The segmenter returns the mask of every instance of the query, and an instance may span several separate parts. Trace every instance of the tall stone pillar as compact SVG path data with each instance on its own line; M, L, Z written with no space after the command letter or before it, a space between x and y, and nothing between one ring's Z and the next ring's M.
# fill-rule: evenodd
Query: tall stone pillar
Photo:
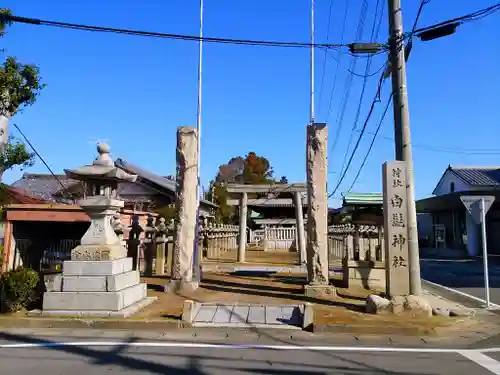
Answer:
M301 265L306 263L306 252L305 233L302 202L301 196L299 191L294 192L294 200L296 220L297 234L297 250L299 254L299 260Z
M245 257L247 237L246 233L247 231L247 209L248 197L246 192L241 193L239 209L239 215L240 213L239 222L239 243L237 259L238 262L243 263L245 262Z
M170 284L165 288L168 290L178 290L184 287L195 289L198 287L198 282L193 279L194 243L197 218L197 189L198 169L197 130L193 127L179 127L177 131L177 149L176 153L177 167L177 184L176 207L178 215L174 233L174 244L171 277Z
M307 189L308 197L307 248L307 265L309 285L306 285L305 292L307 296L335 295L335 288L329 284L328 249L328 206L327 173L328 164L327 157L327 150L328 128L325 123L314 123L307 126Z

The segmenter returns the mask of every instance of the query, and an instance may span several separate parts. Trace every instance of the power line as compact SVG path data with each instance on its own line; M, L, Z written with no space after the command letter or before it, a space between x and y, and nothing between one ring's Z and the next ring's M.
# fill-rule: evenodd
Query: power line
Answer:
M361 109L365 95L367 85L369 76L368 74L370 70L372 61L371 55L367 62L365 68L365 75L363 79L363 82L359 100L354 122L351 131L347 148L345 152L344 158L342 163L341 172L344 167L346 162L348 153L353 139L356 128L358 124L361 113ZM381 8L379 9L380 0L377 0L375 11L373 26L372 27L370 40L372 41L377 38L381 27L384 11L383 2ZM377 24L377 16L380 11L380 17Z
M341 61L342 55L339 48L338 48L337 53L337 58L335 59L337 63L336 66L333 83L332 88L330 94L328 110L326 122L328 122L331 113L333 100L333 96L336 86L338 76L339 68ZM344 39L347 21L348 9L349 0L345 0L345 9L344 13L343 24L341 32L341 43L343 43Z
M412 143L412 147L423 150L428 151L434 152L454 154L461 155L500 155L500 149L476 149L456 148L452 148L435 146L427 144L419 143ZM394 138L387 136L380 136L380 138L389 141L394 142ZM376 132L367 132L365 134L376 135Z
M369 113L361 131L354 149L353 150L348 163L332 195L335 194L336 191L345 177L346 173L350 166L353 159L355 153L359 145L364 133L366 129L367 124L373 112L374 106L377 101L377 97L372 103ZM365 156L361 166L358 170L354 181L348 191L350 191L357 180L366 161L372 149L376 137L384 119L388 109L389 105L392 100L392 92L391 96L387 104L385 109L381 120L378 125L377 130L373 138L370 146ZM419 7L416 18L413 25L409 43L411 49L411 41L414 31L415 30L422 12L423 7L431 0L422 0ZM379 86L377 96L380 97L380 92L382 84L384 81L384 74L382 74L379 82ZM400 49L404 48L404 38L397 42L397 48Z
M350 157L347 164L338 181L332 193L328 195L329 198L335 195L335 194L345 177L350 166L361 141L363 135L366 129L368 122L372 115L374 110L375 104L380 101L379 97L382 86L384 79L383 75L381 75L378 86L376 94L374 98L371 103L369 111L364 123L357 141L353 149Z
M33 151L38 157L49 171L50 173L54 178L61 186L66 193L68 193L69 197L72 197L73 195L61 181L58 176L54 173L50 167L46 162L42 156L41 156L27 137L21 130L17 124L13 124L13 125Z
M358 60L358 56L354 55L351 60L348 70L348 74L344 86L344 93L340 105L340 110L337 116L336 121L336 131L334 140L332 145L330 149L330 154L334 152L339 140L341 130L343 126L343 121L347 107L351 91L353 78L353 74L351 72L355 71L356 65ZM365 0L363 0L361 7L356 33L356 40L361 40L364 29L364 25L367 14L368 2ZM328 115L327 122L328 122L329 117Z
M415 34L417 34L434 29L439 27L444 26L458 22L462 23L467 22L476 21L491 15L500 10L500 2L490 6L486 8L452 19L444 21L425 27L413 30Z
M361 164L351 185L348 190L348 192L350 192L354 186L358 179L360 175L362 170L364 167L373 147L377 136L380 130L382 124L384 120L389 108L392 101L392 94L387 102L387 103L381 118L378 125L371 142L369 147Z
M212 42L214 43L237 44L260 46L278 47L315 48L325 48L327 49L345 47L349 47L351 44L313 43L278 41L271 41L244 39L239 39L212 37L204 37L180 34L164 33L130 29L125 29L108 27L91 25L79 24L62 22L23 17L4 14L0 14L0 21L7 23L15 22L20 23L78 30L96 32L102 32L122 34L149 37L172 39L180 40Z

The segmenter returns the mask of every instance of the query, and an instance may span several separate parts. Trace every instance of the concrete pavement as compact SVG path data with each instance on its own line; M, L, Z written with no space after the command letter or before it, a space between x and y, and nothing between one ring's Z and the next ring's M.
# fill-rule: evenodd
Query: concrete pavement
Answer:
M461 349L395 346L342 346L330 344L314 345L305 340L301 345L282 343L261 344L223 341L210 343L173 341L145 341L132 337L109 340L95 339L77 342L73 339L61 337L47 337L35 339L33 335L14 333L0 333L0 367L2 375L36 374L41 375L72 375L80 373L90 375L117 375L126 372L132 375L146 374L227 375L235 373L288 375L301 374L368 374L437 375L471 373L477 375L500 374L500 351L460 350Z

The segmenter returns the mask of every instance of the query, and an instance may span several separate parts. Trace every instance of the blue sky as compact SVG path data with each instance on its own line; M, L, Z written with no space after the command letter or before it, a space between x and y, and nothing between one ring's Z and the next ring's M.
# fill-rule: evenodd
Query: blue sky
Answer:
M94 33L38 26L15 24L2 41L2 47L22 61L39 65L46 87L36 104L14 118L13 122L19 125L55 172L86 164L95 156L95 141L105 139L111 146L113 155L163 175L175 174L175 132L179 125L196 125L197 43L111 34ZM201 175L205 185L215 175L218 166L233 157L253 151L270 159L277 177L285 174L291 182L305 180L305 129L309 115L309 52L304 49L257 47L206 43L204 47L203 114ZM448 164L479 165L498 165L500 131L499 76L500 48L497 14L482 20L462 25L454 35L429 42L415 41L408 67L408 87L415 169L417 198L428 196ZM2 6L11 8L15 15L68 22L194 35L198 34L198 0L106 0L28 0L24 1L6 0ZM205 0L205 36L308 42L309 36L309 0ZM327 55L321 100L319 105L324 53L319 50L316 54L316 120L329 122L330 149L338 126L337 117L351 57L343 52L329 117L327 112L337 64ZM349 2L345 42L354 42L362 1L333 0L330 33L327 28L330 0L316 0L316 42L339 43L346 2ZM394 158L392 138L392 115L389 111L372 152L353 191L370 192L381 190L381 163ZM354 77L338 144L329 155L329 191L336 185L358 106L363 78ZM425 26L491 5L491 0L455 1L432 0L424 9L418 26ZM349 188L373 135L367 133L337 195ZM357 129L361 127L376 89L378 74L368 80ZM405 31L412 27L420 1L403 0ZM376 0L370 0L362 39L369 40L373 22ZM384 4L383 22L378 41L385 42L387 37L387 17L386 0ZM380 103L368 127L368 133L375 130L383 109ZM12 182L23 173L15 170L5 173L5 182ZM373 57L371 73L383 64L385 56ZM364 74L366 59L360 58L355 69L357 74ZM48 172L38 160L30 172ZM383 98L387 97L390 82L386 82Z

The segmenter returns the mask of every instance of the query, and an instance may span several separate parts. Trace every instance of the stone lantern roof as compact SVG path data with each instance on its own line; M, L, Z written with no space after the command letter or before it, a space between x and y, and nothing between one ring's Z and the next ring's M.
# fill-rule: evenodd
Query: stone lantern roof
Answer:
M135 182L138 176L130 174L115 166L114 162L110 156L110 147L104 143L99 143L97 146L98 156L91 165L87 165L74 169L65 169L64 171L67 176L72 179L81 181L96 180L121 181Z

